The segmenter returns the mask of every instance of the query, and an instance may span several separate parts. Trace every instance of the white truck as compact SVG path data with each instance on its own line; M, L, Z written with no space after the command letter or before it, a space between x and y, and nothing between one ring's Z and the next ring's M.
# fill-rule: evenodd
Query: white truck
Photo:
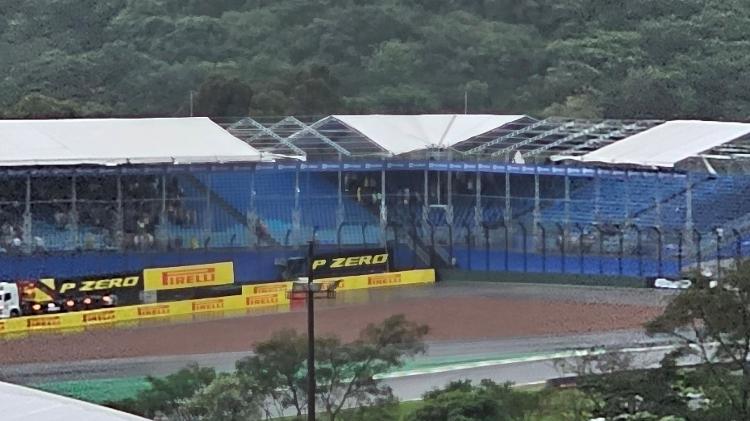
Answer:
M21 315L21 302L19 294L19 289L17 283L0 282L0 319L3 319L13 317L17 317Z

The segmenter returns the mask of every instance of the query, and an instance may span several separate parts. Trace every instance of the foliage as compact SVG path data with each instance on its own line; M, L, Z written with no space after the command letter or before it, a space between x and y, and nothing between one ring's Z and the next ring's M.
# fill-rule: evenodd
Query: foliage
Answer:
M194 396L189 399L180 407L179 411L189 414L192 418L204 421L244 421L254 419L261 419L261 404L257 400L257 396L243 387L236 375L223 373L218 376L206 387L197 391Z
M316 399L319 409L325 412L330 420L339 419L343 409L351 407L374 407L347 415L348 418L373 419L373 412L388 411L394 400L390 388L374 377L378 374L402 366L406 358L425 351L423 339L428 330L426 326L407 321L403 315L395 315L376 325L371 323L361 333L358 339L350 343L343 343L336 337L316 337L316 378L318 385ZM270 340L258 344L254 355L237 361L237 373L242 387L253 391L256 396L268 396L264 410L268 415L290 409L301 415L306 409L307 390L306 377L307 337L291 330L276 333Z
M700 378L693 377L692 386L699 386L712 404L707 411L706 419L714 413L719 412L721 419L750 419L750 367L747 362L750 357L750 262L745 261L735 270L726 272L718 286L699 276L695 286L685 291L670 302L663 314L648 324L647 328L650 333L665 333L679 339L681 347L667 358L672 361L689 356L697 357L702 364L699 368Z
M0 108L4 117L56 117L102 115L188 115L190 91L198 92L197 114L326 114L336 112L463 112L464 92L469 96L469 112L507 112L545 115L562 113L583 117L631 117L745 119L750 115L750 91L742 74L750 63L746 33L750 18L750 3L737 0L637 0L626 2L591 0L428 0L366 2L354 0L110 0L32 0L0 3Z
M497 384L489 380L482 380L478 386L472 385L470 380L450 382L445 388L435 390L425 393L423 397L424 405L415 411L411 416L410 420L416 421L465 420L486 420L509 421L530 419L531 415L538 411L540 395L512 390L511 383Z
M200 367L194 363L164 378L152 377L145 378L151 386L147 389L139 392L136 397L112 404L115 408L153 418L157 413L166 414L173 413L183 406L185 401L195 396L197 392L213 382L216 377L215 371L210 368Z

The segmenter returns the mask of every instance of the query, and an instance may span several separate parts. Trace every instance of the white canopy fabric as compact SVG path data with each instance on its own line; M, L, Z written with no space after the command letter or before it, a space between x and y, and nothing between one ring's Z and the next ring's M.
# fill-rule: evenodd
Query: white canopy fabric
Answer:
M351 128L361 133L387 151L395 155L428 148L446 148L525 117L524 115L474 115L435 114L431 115L336 115L332 116Z
M581 156L555 156L553 160L571 159L586 162L614 164L631 164L635 165L671 168L678 162L739 138L750 133L750 123L741 123L678 120L667 122L637 134Z
M104 165L173 163L178 164L206 163L249 162L262 161L265 157L259 151L233 136L208 118L110 119L13 120L0 120L0 166L77 165Z
M0 382L0 411L3 421L25 421L34 419L48 421L145 421L145 418L69 398L16 385Z

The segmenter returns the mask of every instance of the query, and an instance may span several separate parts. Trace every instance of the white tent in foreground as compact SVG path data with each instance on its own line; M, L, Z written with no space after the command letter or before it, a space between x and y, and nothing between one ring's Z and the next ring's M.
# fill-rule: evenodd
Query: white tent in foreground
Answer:
M525 117L524 115L473 115L451 114L433 114L429 115L334 115L330 117L338 120L352 129L361 133L387 151L395 155L430 148L447 148L464 141L488 132Z
M584 162L612 164L624 164L670 168L681 161L737 139L750 133L750 124L743 123L677 120L667 122L581 156L569 156L559 155L551 158L556 161L569 159Z
M144 418L77 400L21 386L0 382L0 413L3 421L28 420L63 421L144 421Z
M207 118L195 118L111 119L18 120L0 120L0 166L81 165L159 164L164 163L179 164L208 163L256 162L268 157L235 137Z

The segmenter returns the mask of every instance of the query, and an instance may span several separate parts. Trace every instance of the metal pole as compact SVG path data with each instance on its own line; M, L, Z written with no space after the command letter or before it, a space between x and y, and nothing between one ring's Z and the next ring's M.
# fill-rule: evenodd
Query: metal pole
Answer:
M316 393L315 364L314 320L314 299L313 284L314 272L312 267L314 259L314 241L309 241L308 252L308 260L307 311L308 333L308 348L307 371L308 382L307 405L307 421L316 421L315 397Z

